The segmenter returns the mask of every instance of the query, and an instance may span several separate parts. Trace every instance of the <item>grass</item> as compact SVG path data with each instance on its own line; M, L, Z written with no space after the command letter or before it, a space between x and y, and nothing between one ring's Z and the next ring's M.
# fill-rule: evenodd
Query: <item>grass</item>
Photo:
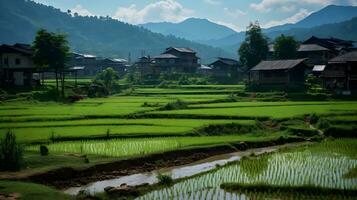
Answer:
M58 200L69 200L74 199L73 197L66 195L65 194L61 192L46 186L41 185L32 183L28 183L11 181L2 181L1 179L0 184L0 194L16 194L21 195L19 199L26 200L45 200L49 199Z
M257 102L253 103L248 103L252 106L247 106L228 108L213 108L191 109L168 111L154 111L150 113L157 114L165 114L188 115L202 115L229 116L256 117L269 117L277 119L290 118L304 115L313 113L322 114L329 114L339 112L357 112L357 102L334 102L333 104L329 104L318 102L314 104L310 103L300 103L297 105L284 105L283 102L281 106L277 103L273 103L276 105L268 105L264 102ZM246 105L247 103L237 103L234 105Z
M355 154L357 142L357 139L340 139L326 141L320 144L316 144L284 150L280 152L271 154L267 154L257 157L252 157L244 158L238 162L229 164L218 168L210 172L180 181L171 186L148 193L138 199L155 199L159 198L168 199L176 198L187 199L222 199L222 197L236 195L237 198L241 195L230 191L228 192L220 190L220 185L224 183L229 183L229 186L236 188L242 185L256 187L263 185L270 188L291 188L306 189L307 187L313 191L318 191L312 194L308 192L312 196L304 198L320 198L325 199L331 197L337 199L344 198L334 193L328 193L328 197L324 196L318 192L321 191L352 191L354 195L357 190L357 186L354 179L347 179L343 176L357 166L357 160L346 156ZM275 193L278 199L282 198L286 198L286 193L280 194L275 191L266 192L259 199ZM289 196L295 196L300 193L288 192ZM342 154L339 153L341 148L344 149ZM349 195L347 199L354 199ZM251 193L242 193L249 196ZM259 192L254 189L254 193Z
M0 123L0 133L5 132L10 129L14 132L20 142L48 141L52 136L59 137L85 138L94 137L104 137L109 129L110 136L123 136L121 137L138 136L144 137L153 136L171 136L194 134L194 130L208 125L217 124L229 124L233 123L253 126L256 122L252 120L203 120L195 119L197 120L183 119L90 119L86 120L49 121Z
M79 141L61 142L47 145L49 152L60 153L73 153L93 155L98 155L114 157L122 157L141 156L153 153L168 151L197 146L218 145L240 142L241 141L261 141L277 139L279 137L283 135L283 133L276 133L274 134L257 135L251 134L246 134L237 136L214 136L192 137L171 137L151 138L129 139L114 139L106 141L104 140ZM37 145L26 147L27 151L39 152L39 146Z

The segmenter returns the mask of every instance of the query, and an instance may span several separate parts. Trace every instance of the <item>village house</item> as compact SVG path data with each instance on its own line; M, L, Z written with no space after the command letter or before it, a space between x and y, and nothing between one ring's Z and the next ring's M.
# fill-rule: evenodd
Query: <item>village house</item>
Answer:
M209 65L212 69L212 75L216 76L217 77L237 77L240 69L240 65L238 61L233 59L219 57L217 60Z
M305 69L308 67L305 63L305 59L298 59L294 60L286 60L264 61L260 62L259 64L251 69L249 75L249 80L250 84L264 87L267 86L291 87L296 88L302 87L304 85L305 77Z
M0 84L8 86L32 86L36 85L40 83L40 78L38 73L39 68L34 64L32 58L33 54L32 50L30 46L31 45L23 44L7 45L5 44L0 46L0 75L1 79Z
M303 44L315 44L326 48L333 52L333 54L338 55L345 52L346 51L348 51L354 47L354 41L345 40L331 37L332 38L320 38L313 36L312 37L303 42Z
M320 78L322 78L324 86L328 89L333 90L339 93L349 94L353 91L357 91L357 51L353 51L355 52L350 52L340 56L334 58L329 61L327 66L322 70Z
M155 68L154 72L161 72L166 71L164 72L172 71L170 72L191 73L195 73L199 67L200 66L199 61L199 57L197 57L196 52L189 48L185 48L169 47L161 54L152 58L152 63L154 68Z
M97 56L88 54L72 53L71 53L69 65L72 66L78 67L82 67L84 69L79 72L78 71L78 76L94 77L96 74L109 67L113 68L116 72L117 71L120 76L124 75L128 66L128 61L124 59L112 58L98 58Z

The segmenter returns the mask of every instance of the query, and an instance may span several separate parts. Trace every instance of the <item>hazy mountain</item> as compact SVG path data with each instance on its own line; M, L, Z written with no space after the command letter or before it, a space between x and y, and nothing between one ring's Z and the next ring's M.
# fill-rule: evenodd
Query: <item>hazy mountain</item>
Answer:
M89 17L73 16L58 9L31 1L19 0L0 0L0 43L31 43L35 36L36 31L40 28L44 28L56 32L66 33L72 50L85 53L96 54L100 56L118 57L122 57L126 58L130 52L133 59L145 54L149 54L153 55L161 53L164 49L170 46L189 47L197 51L203 63L211 62L215 57L220 56L235 57L235 54L229 54L220 49L182 39L172 36L165 36L161 34L155 33L143 28L131 25L106 17Z
M303 41L313 36L329 38L327 37L335 37L343 39L357 41L357 17L356 17L350 20L338 23L331 24L327 24L310 28L296 28L288 30L282 31L269 32L267 35L271 38L274 38L282 34L294 36L296 40Z
M230 35L236 33L234 30L222 25L217 24L210 21L206 19L190 18L178 23L171 23L167 22L157 23L149 23L140 25L154 32L160 33L166 35L172 35L194 41L209 40L217 39L225 37Z
M272 39L281 34L292 35L301 40L305 39L314 35L322 37L325 36L331 36L345 38L349 39L354 37L354 35L357 35L357 29L346 26L348 25L352 26L354 19L353 21L340 24L338 23L350 20L355 17L357 17L357 7L351 6L340 6L330 5L308 16L302 20L294 24L287 24L273 27L263 30L265 34ZM202 43L213 46L225 49L225 50L235 54L232 49L238 49L245 36L245 32L238 32L226 37L214 40L201 41ZM338 25L341 29L335 29Z
M288 24L277 26L270 28L266 29L266 32L268 32L284 30L300 28L310 28L322 25L327 24L337 23L349 20L357 16L357 7L355 6L342 6L330 5L318 11L311 14L305 18L298 22L294 24Z

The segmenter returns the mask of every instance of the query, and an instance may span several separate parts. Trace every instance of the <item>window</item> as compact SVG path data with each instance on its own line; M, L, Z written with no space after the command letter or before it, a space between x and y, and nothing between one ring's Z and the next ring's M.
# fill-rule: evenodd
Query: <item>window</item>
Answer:
M4 58L4 65L8 65L8 58Z
M18 65L22 64L21 63L21 60L18 58L15 59L15 64Z

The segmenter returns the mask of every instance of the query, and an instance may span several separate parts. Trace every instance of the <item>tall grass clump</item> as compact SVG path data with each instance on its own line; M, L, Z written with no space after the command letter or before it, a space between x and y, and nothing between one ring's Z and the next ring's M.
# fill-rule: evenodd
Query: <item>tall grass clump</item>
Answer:
M0 142L0 170L3 171L15 171L20 169L21 167L22 162L23 158L23 150L21 146L16 142L16 136L10 131L8 131L5 136Z
M188 107L187 103L179 99L178 100L174 102L171 102L167 103L163 108L162 106L162 110L175 110L184 109Z
M171 185L173 183L173 179L168 175L158 174L157 177L159 184L164 185Z

